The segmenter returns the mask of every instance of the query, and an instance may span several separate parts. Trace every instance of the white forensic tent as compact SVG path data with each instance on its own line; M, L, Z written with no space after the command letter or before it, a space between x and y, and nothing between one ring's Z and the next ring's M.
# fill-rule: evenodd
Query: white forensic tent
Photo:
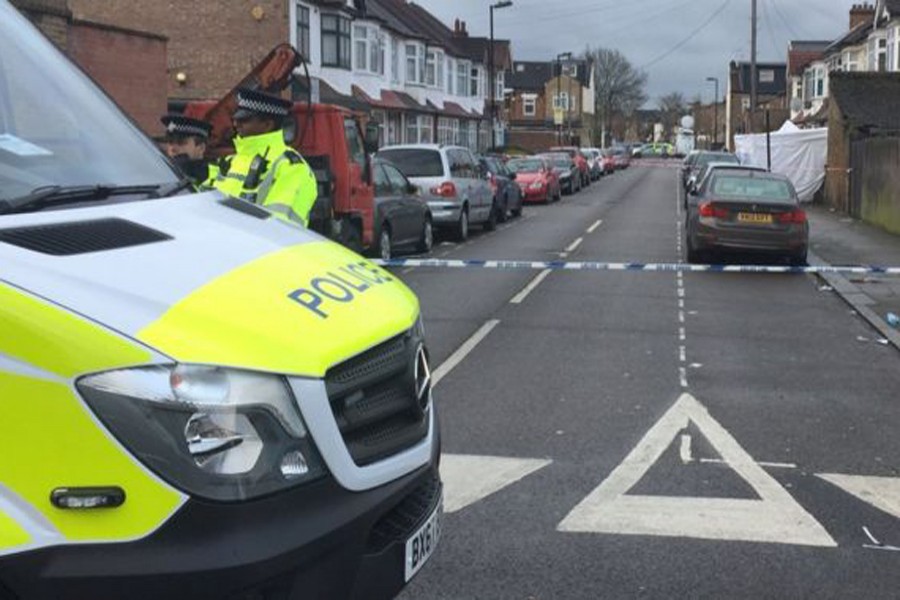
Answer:
M799 196L801 202L810 202L825 180L827 153L828 128L810 129L800 129L790 121L786 121L780 130L771 133L771 159L772 171L787 176L792 182ZM742 164L767 167L767 149L766 134L735 135L735 151Z

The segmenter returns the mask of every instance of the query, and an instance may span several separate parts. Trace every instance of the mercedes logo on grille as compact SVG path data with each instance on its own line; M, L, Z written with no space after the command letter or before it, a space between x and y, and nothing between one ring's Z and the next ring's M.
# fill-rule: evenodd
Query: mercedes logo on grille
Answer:
M413 371L414 379L414 393L418 405L423 411L427 410L431 395L431 372L426 351L424 345L420 344L417 349Z

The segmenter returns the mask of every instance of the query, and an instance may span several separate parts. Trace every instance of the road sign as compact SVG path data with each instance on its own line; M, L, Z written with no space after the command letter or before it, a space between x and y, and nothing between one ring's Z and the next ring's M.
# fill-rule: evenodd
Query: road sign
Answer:
M833 547L837 544L822 526L795 501L786 490L759 465L692 395L684 393L678 400L649 431L618 467L558 525L558 530L566 532L590 532L632 535L646 535L792 544L812 546ZM704 435L726 464L751 487L759 499L628 495L629 491L636 485L687 427L692 422Z
M563 125L564 121L564 110L558 108L554 110L554 124L558 126Z

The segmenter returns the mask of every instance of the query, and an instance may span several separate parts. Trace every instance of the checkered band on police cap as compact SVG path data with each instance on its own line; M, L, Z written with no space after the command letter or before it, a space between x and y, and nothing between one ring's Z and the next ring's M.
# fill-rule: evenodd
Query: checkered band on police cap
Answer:
M168 136L196 136L205 139L209 137L212 128L210 124L204 121L178 114L170 114L160 118Z
M237 96L237 108L265 115L277 117L285 117L289 115L292 104L290 101L262 92L245 88L238 91Z

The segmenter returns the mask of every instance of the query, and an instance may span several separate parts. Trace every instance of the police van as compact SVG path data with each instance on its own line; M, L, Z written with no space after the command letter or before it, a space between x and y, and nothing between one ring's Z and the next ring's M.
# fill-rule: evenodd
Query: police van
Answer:
M390 273L316 234L273 218L261 208L211 192L198 195L115 105L5 1L0 0L0 567L0 599L227 598L392 598L430 559L440 539L442 488L438 472L440 435L432 398L428 353L416 297Z

